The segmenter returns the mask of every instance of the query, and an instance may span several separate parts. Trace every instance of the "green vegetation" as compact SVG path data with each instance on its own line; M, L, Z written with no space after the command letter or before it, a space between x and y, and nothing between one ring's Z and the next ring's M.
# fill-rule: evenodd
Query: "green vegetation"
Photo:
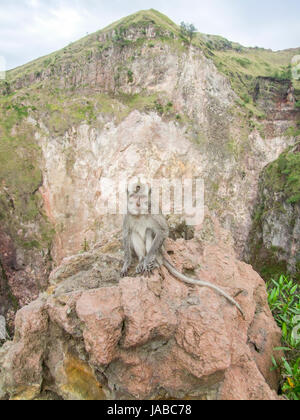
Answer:
M90 249L89 243L88 242L86 238L84 238L84 240L82 244L81 245L81 249L80 253L84 253L89 251Z
M293 137L297 137L300 136L300 129L299 122L296 127L294 126L289 127L286 131L285 134L287 136Z
M122 27L124 32L130 28L147 28L150 24L154 25L160 35L164 31L168 32L171 34L178 34L179 30L178 26L170 19L166 16L159 12L153 9L148 10L143 10L121 19L106 27L98 32L106 33L118 29ZM146 34L144 31L144 35Z
M107 53L106 51L116 47L122 50L126 47L133 50L133 59L140 54L140 46L147 45L150 49L160 43L167 43L170 47L181 53L187 50L186 40L205 54L229 80L233 89L242 100L239 104L258 118L263 117L264 110L259 107L253 98L256 86L257 78L270 78L270 92L274 92L274 83L280 83L285 80L291 80L291 63L292 57L300 53L298 49L274 52L260 48L247 48L219 36L208 35L196 32L194 25L182 22L181 26L177 25L166 16L153 9L135 13L73 43L61 50L20 67L7 73L7 81L0 83L0 91L9 94L16 80L20 79L26 84L32 84L32 74L40 84L40 88L45 89L45 78L53 74L52 84L58 85L61 78L72 80L76 68L85 68L87 63L97 60ZM131 84L134 80L132 70L126 67L127 63L123 62L125 78L120 79L122 71L114 75L119 80L125 81L127 72L127 82ZM147 30L151 27L151 34L154 30L155 37L150 43ZM292 80L297 93L300 88L300 81ZM136 30L136 38L132 37L132 30ZM62 69L70 69L62 74Z
M228 153L229 152L237 161L239 157L241 152L240 147L236 140L231 138L226 145Z
M189 43L191 43L196 34L197 30L195 26L193 24L189 23L181 22L180 27L180 34L183 38L187 38L189 41Z
M272 190L284 194L287 203L296 203L300 201L300 152L285 152L274 162L267 167L266 172L266 186Z
M268 292L268 302L273 315L278 325L282 331L282 347L273 350L285 351L285 356L281 358L280 364L273 358L273 363L274 369L280 369L281 375L281 390L286 397L292 400L300 400L300 299L299 286L285 276L281 275L277 281L273 279L267 284Z
M28 117L30 113L34 114L36 110L35 106L26 105L22 97L16 98L12 95L0 98L0 219L3 226L7 228L18 244L24 247L29 248L37 247L42 248L49 248L53 232L42 210L42 201L38 190L42 183L42 175L39 167L40 155L40 151L34 139L34 130L32 125L23 120ZM20 226L35 221L40 225L40 231L38 235L31 238L24 239L22 235L18 233Z
M127 73L128 77L128 83L133 83L133 72L130 70L129 69Z
M120 91L116 96L116 100L123 104L123 108L118 115L118 119L120 120L127 116L129 113L135 109L141 111L146 112L153 111L156 109L156 105L158 98L158 94L147 95L145 91L144 95L142 94L128 94Z
M13 294L8 281L5 271L4 267L3 267L1 259L0 260L0 283L2 280L2 286L4 290L3 291L7 296L9 302L8 302L13 308L16 312L19 308L19 306L17 298Z
M236 43L233 43L221 37L202 34L198 34L197 38L205 55L209 58L213 60L219 71L225 75L230 81L232 88L242 100L245 107L252 110L255 108L259 110L259 106L254 102L255 90L258 78L265 78L265 84L268 84L270 93L276 92L276 89L280 91L280 83L286 81L292 81L296 91L300 86L300 82L291 78L291 61L293 56L300 53L300 49L294 50L287 50L274 52L260 48L246 48Z
M281 68L281 69L275 71L273 75L274 78L278 80L292 80L292 76L291 65L288 65L286 68L282 67Z
M45 88L41 91L37 89L33 86L28 92L26 99L26 103L34 103L36 108L38 108L38 117L52 134L63 135L70 127L78 125L85 122L92 126L97 125L97 116L101 114L104 115L112 115L116 112L117 113L120 106L119 102L108 95L95 92L89 96L87 92L81 93L74 92L71 88L62 90L55 88ZM36 128L43 132L38 126Z
M233 57L233 61L234 60L241 66L245 68L247 68L252 65L251 60L247 59L249 58Z
M249 123L249 127L252 129L256 128L262 138L264 139L265 137L265 130L264 125L260 123L255 120L250 120Z
M274 219L274 214L278 214L278 220L281 214L286 215L291 231L296 222L297 214L295 204L300 203L300 152L297 151L297 145L280 155L278 159L267 166L262 174L259 187L259 199L254 210L253 222L248 241L250 248L251 258L249 262L253 265L254 269L259 272L264 279L268 281L272 276L277 281L282 273L288 273L297 280L300 280L300 266L299 262L294 268L288 268L286 250L277 247L271 246L264 242L262 232L263 227L266 221L269 227L270 220ZM286 212L289 207L291 212Z
M142 94L128 94L120 91L114 98L124 105L121 111L116 115L115 115L118 120L119 121L126 117L129 113L136 109L142 112L148 112L155 111L160 115L167 118L173 118L180 119L180 116L176 116L173 109L173 103L168 100L163 93L157 93L150 95L145 92Z

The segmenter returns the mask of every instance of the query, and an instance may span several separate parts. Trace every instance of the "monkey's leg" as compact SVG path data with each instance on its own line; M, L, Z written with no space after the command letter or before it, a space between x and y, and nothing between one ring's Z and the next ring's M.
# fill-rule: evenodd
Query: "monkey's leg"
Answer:
M149 229L147 229L146 232L146 253L148 254L151 248L153 241L153 231Z
M124 223L124 227L123 232L124 238L123 236L124 254L124 262L123 267L121 271L121 277L126 277L130 266L131 265L132 255L131 243L130 234L128 226L128 222L125 218Z
M132 245L133 249L139 260L139 263L136 268L136 273L140 275L143 271L144 264L144 260L146 253L146 248L145 243L139 234L138 234L134 232L131 239L132 241Z
M159 267L158 260L158 255L161 251L161 247L164 241L165 237L162 233L157 233L153 241L153 236L152 231L148 229L146 233L146 246L147 254L144 261L144 272L148 273L148 274L152 272L155 268Z

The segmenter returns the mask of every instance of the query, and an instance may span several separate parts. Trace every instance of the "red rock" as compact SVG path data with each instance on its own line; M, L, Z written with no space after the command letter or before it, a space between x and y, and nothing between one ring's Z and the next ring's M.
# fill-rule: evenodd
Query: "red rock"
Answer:
M91 359L93 363L102 365L109 364L117 355L117 345L122 335L122 326L124 317L121 302L120 290L116 287L111 287L85 292L84 292L77 302L76 309L79 319L84 322L84 326L83 335L86 349L91 355Z
M6 343L0 351L1 376L0 381L0 397L9 396L13 398L36 398L41 386L66 399L110 398L115 399L133 398L138 399L179 398L203 399L264 400L278 399L276 392L278 384L277 372L270 372L273 348L279 346L281 334L268 307L265 283L251 267L237 260L233 250L231 237L212 218L207 218L202 230L196 230L195 238L189 241L167 241L166 248L169 253L168 257L179 270L188 270L191 275L218 285L237 300L245 313L245 320L236 308L217 292L205 287L189 286L176 279L163 267L150 277L127 277L112 285L112 277L100 279L96 289L84 290L84 281L77 282L78 290L66 292L64 286L81 277L87 280L86 287L92 287L88 280L98 272L105 273L107 263L119 270L121 265L115 239L102 246L98 246L87 254L67 259L52 275L53 284L48 292L50 296L41 298L18 312L16 322L16 334L13 343ZM91 386L92 392L88 392L90 380Z

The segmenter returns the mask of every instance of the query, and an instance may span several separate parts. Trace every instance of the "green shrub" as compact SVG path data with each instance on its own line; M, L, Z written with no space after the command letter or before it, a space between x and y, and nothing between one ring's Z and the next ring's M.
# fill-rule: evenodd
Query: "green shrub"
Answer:
M291 67L290 65L285 68L285 69L281 71L277 70L273 73L273 77L276 79L281 80L291 80L292 78L292 74Z
M250 103L250 99L249 94L248 96L245 92L245 94L242 94L241 97L243 100L245 104L246 104Z
M272 280L267 283L268 293L268 302L273 315L278 325L282 331L282 341L283 347L276 348L277 351L281 350L285 352L285 356L281 358L280 363L276 362L275 357L272 358L274 369L280 369L281 375L281 389L285 396L291 400L300 400L300 298L299 285L295 283L286 276L281 275L278 281Z
M269 180L269 184L272 189L277 192L283 192L285 196L288 203L294 204L300 201L300 152L284 152L278 159L278 160L269 165L266 171Z
M162 115L164 112L164 108L162 104L157 101L155 101L155 108L158 114Z
M129 69L127 73L128 77L128 83L133 83L133 72L130 70Z
M234 57L234 60L240 65L245 68L249 67L251 65L251 61L250 60L246 58Z

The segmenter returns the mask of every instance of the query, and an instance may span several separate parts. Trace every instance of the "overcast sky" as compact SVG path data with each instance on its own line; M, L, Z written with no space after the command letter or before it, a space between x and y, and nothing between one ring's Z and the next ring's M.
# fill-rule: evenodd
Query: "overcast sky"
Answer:
M300 0L149 0L8 0L0 0L0 58L4 56L8 70L61 48L89 33L94 32L123 17L140 10L154 8L170 17L177 25L182 21L193 23L200 32L221 35L232 41L238 42L245 46L259 46L276 50L280 49L300 47Z

